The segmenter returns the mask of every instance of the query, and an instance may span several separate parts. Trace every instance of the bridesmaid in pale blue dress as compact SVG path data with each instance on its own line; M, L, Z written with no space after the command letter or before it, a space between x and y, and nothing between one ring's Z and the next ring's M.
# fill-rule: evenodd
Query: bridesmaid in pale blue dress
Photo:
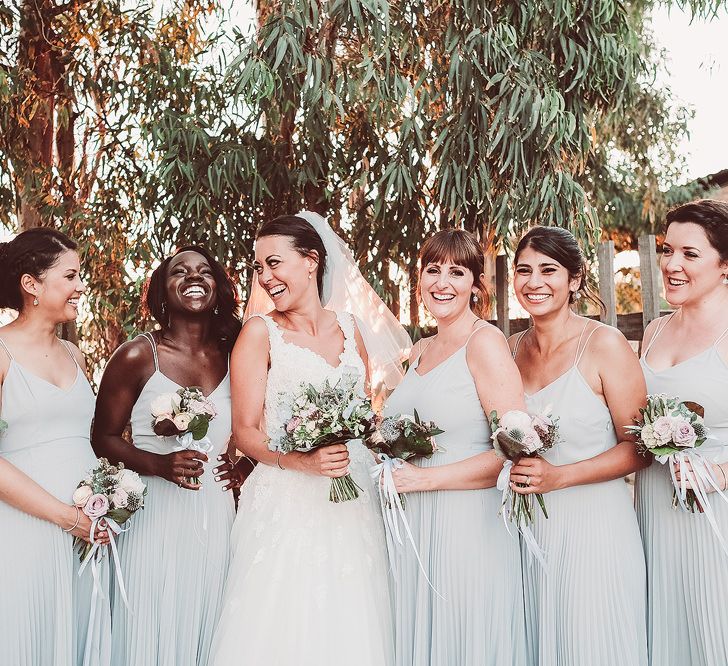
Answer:
M78 483L96 463L89 439L94 397L83 370L84 358L75 346L56 337L56 325L77 319L78 299L84 291L75 243L59 232L45 227L23 232L9 243L0 243L0 307L18 310L18 318L0 329L0 419L7 423L7 431L0 433L0 524L3 534L3 546L0 550L0 663L4 666L82 666L87 645L92 589L90 572L79 579L79 557L73 549L73 536L88 540L92 521L71 503ZM109 607L100 598L88 646L88 665L96 666L109 664ZM109 543L104 530L97 528L96 537L103 543Z
M393 473L398 490L406 494L406 513L424 568L440 598L426 581L408 541L402 546L390 543L395 552L394 590L396 662L397 666L522 666L525 662L525 641L519 539L507 532L499 515L501 494L494 486L503 464L492 449L487 414L525 408L520 378L502 333L478 317L487 295L484 285L482 248L471 233L453 229L439 232L425 242L421 251L420 300L437 321L437 335L419 342L413 349L409 371L386 403L385 414L418 412L422 419L434 421L444 432L435 439L443 450Z
M728 203L706 200L684 205L668 213L661 265L666 299L677 311L650 324L645 332L642 365L650 394L662 393L701 404L705 411L705 422L713 438L697 449L711 464L717 486L725 490L728 471ZM722 550L705 514L685 512L672 507L672 484L667 466L653 462L650 468L638 474L636 482L637 509L647 563L648 583L648 637L651 666L722 666L728 663L728 556ZM728 505L718 496L710 495L711 504L720 532L728 541Z
M206 666L212 635L221 607L222 593L229 563L230 533L234 516L234 500L229 488L240 485L238 467L220 473L213 469L215 459L226 456L231 436L230 390L228 357L240 329L234 287L220 264L203 248L187 246L162 262L151 277L145 302L162 329L123 344L110 360L100 386L92 439L95 451L142 474L148 488L144 509L133 517L130 530L119 538L119 553L130 606L129 611L115 593L112 608L112 664L119 666ZM162 393L173 393L183 386L199 386L218 411L207 432L214 448L208 455L198 451L175 451L175 437L158 437L152 430L151 402ZM131 421L131 442L123 437L127 422ZM189 477L196 477L199 483L189 483Z
M630 424L646 400L646 389L637 357L620 331L574 314L570 305L581 295L598 302L587 287L584 260L577 242L567 230L555 227L534 227L521 239L515 254L514 290L519 301L532 317L533 327L511 339L514 357L522 375L530 414L550 411L558 420L560 440L540 457L522 459L511 471L511 489L522 494L543 493L548 520L535 502L533 535L545 553L546 568L536 562L523 544L523 560L529 666L643 666L647 665L645 564L635 512L624 476L649 464L625 435L624 425Z

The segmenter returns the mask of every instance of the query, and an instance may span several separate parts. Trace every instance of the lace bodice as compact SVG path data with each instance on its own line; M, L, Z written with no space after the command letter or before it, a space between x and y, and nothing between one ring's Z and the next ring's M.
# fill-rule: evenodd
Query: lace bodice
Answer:
M336 313L337 319L344 336L344 346L339 358L339 366L333 367L321 356L312 350L286 341L283 336L283 331L272 318L266 315L253 315L264 320L268 330L270 349L270 367L268 372L264 411L265 429L273 447L283 434L284 423L290 416L290 406L303 385L310 384L317 386L321 385L327 380L332 383L336 382L346 373L359 375L359 387L364 391L365 368L356 346L353 317L348 313Z

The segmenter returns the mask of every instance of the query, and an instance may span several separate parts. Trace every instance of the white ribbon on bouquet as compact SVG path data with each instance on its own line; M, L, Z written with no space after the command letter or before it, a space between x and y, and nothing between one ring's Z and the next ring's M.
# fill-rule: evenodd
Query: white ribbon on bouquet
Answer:
M381 508L390 537L402 546L403 542L399 528L399 521L401 521L418 563L420 569L431 589L440 599L444 599L434 587L426 572L416 545L398 492L393 477L393 471L403 467L404 461L399 458L393 458L383 453L377 453L376 458L380 461L371 468L371 477L377 481ZM388 551L391 570L396 577L396 568L392 552Z
M91 526L89 534L92 547L80 566L78 573L79 578L89 564L93 575L93 588L85 648L83 666L90 666L97 602L99 598L105 598L99 582L99 567L103 557L102 545L95 540L95 534L96 528L99 524L107 528L117 581L123 602L128 611L132 613L128 601L114 536L128 531L130 524L123 528L114 520L105 516L93 520Z
M701 454L696 449L686 449L669 455L656 456L655 459L662 464L668 464L672 482L679 505L685 511L690 511L687 501L687 493L692 489L723 551L728 555L728 545L720 531L709 498L708 487L712 487L719 497L728 503L728 497L718 486L713 472L709 464ZM674 468L674 464L678 464L680 475L679 482ZM688 480L691 485L688 489Z
M510 487L510 473L514 463L510 460L506 460L500 473L497 479L496 486L502 493L502 498L501 513L504 524L509 534L512 534L510 530L507 505L513 493ZM528 551L540 564L546 570L546 553L538 544L533 533L528 525L524 525L516 524L517 528L522 536L526 545Z
M206 435L196 441L190 431L176 437L179 446L173 447L173 452L185 450L191 450L203 453L208 456L215 449L210 438ZM203 531L207 531L207 526L208 522L206 509L202 507L202 517ZM195 530L197 530L196 520L195 522ZM202 540L198 533L198 539Z

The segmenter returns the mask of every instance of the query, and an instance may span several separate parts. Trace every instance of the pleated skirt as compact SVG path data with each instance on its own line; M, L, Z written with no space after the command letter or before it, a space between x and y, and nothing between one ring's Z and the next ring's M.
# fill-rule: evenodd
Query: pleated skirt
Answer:
M522 547L528 652L528 665L533 666L641 666L647 665L645 564L636 517L628 487L622 479L607 482L574 487L545 494L548 520L537 507L533 533L538 543L546 552L546 570Z
M158 477L143 477L148 489L144 508L133 515L130 529L119 538L120 566L128 597L129 609L124 606L116 579L112 587L112 666L206 666L213 632L218 618L230 556L230 532L234 517L234 503L231 492L223 492L221 483L214 482L209 468L202 478L203 488L197 491L186 490Z
M79 558L73 547L73 538L56 525L31 516L0 501L0 524L3 535L3 545L0 549L0 665L5 666L78 666L82 664L87 642L92 666L103 666L109 663L110 625L106 576L102 574L103 597L97 596L93 630L88 632L92 597L92 577L89 569L79 578ZM59 499L69 503L77 484L97 462L87 439L74 439L56 441L28 449L6 453L2 456Z
M638 473L636 483L636 503L647 566L648 594L648 638L651 666L725 666L728 662L728 557L722 550L704 514L687 512L672 508L672 484L667 466L654 462L649 468ZM710 497L717 522L724 538L728 541L728 505L713 493Z
M409 543L400 544L389 542L397 560L393 575L396 659L396 666L522 666L525 662L525 630L519 543L516 533L509 534L499 514L501 495L495 488L481 490L407 493L405 510L424 568L440 598L427 582ZM435 464L426 460L417 464Z

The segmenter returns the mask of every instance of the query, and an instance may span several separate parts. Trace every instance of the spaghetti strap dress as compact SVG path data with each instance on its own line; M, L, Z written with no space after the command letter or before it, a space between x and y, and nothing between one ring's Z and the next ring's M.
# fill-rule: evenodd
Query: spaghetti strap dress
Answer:
M393 573L396 659L397 666L521 666L525 663L525 635L521 564L518 537L508 533L500 517L501 493L494 487L475 490L443 490L407 493L405 513L426 572L439 596L428 583L408 542L401 545L390 543L396 558L396 569ZM466 359L467 343L480 329L476 329L461 348L433 369L422 375L418 374L419 357L410 367L403 380L386 402L384 415L413 414L415 409L423 420L433 421L445 432L435 438L440 450L429 459L414 459L414 465L433 467L459 462L492 449L491 430Z
M728 560L704 514L687 512L672 507L673 488L668 466L655 462L636 476L636 505L647 565L648 595L648 637L651 666L723 666L728 664ZM660 323L641 360L649 394L662 394L701 404L705 410L705 423L714 439L703 444L698 451L712 463L728 462L728 366L719 353L718 344L728 333L728 329L706 350L674 366L657 371L650 366L648 353L669 320L667 316ZM728 504L712 493L710 499L717 524L724 538L728 538Z
M73 537L56 525L0 502L0 523L3 533L3 545L0 549L0 663L4 666L82 666L88 641L88 665L99 666L109 664L110 620L106 590L103 598L97 596L94 625L89 632L92 591L92 578L89 570L79 577L79 556L73 548ZM71 386L63 389L30 372L14 359L9 347L0 338L0 345L10 358L10 365L2 387L2 408L0 416L9 426L0 437L0 456L13 465L62 502L70 504L77 485L98 463L90 444L90 430L95 401L93 391L69 347L62 341L74 363L77 375Z
M637 521L629 488L623 478L611 481L575 486L543 494L548 518L536 507L533 534L546 555L546 569L537 563L522 544L529 666L647 666L645 564ZM618 439L609 409L595 394L579 370L579 363L595 327L581 344L588 322L579 341L573 365L561 376L532 395L526 395L526 403L530 413L541 413L549 409L558 422L560 439L555 446L542 455L552 465L568 465L592 458L616 446ZM514 356L525 331L517 341Z
M230 372L209 396L218 414L210 422L208 434L214 448L209 454L199 490L183 489L161 477L143 476L148 489L144 508L133 516L130 529L119 537L119 554L130 607L126 608L119 594L113 594L112 666L206 666L214 629L221 610L223 588L230 560L230 534L235 513L232 492L222 492L222 484L214 480L213 468L218 464L217 456L226 451L231 434ZM173 393L182 387L160 371L155 339L151 334L144 334L152 347L155 369L140 394L131 412L132 442L137 448L159 454L172 453L176 442L174 437L159 437L152 430L151 401L161 393Z

